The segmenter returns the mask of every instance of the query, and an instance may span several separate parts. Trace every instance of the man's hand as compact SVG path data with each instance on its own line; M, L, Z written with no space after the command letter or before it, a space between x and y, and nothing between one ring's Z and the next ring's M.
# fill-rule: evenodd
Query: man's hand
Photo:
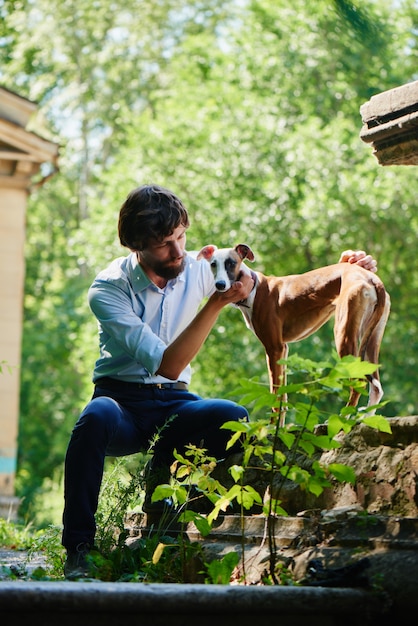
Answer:
M370 255L366 254L366 252L361 250L354 251L352 250L347 250L342 253L338 263L345 262L356 264L372 272L377 273L377 261Z
M254 287L254 281L252 277L247 273L241 272L241 274L238 281L234 282L229 289L224 294L228 299L228 303L235 303L240 302L247 299L251 292Z
M213 303L217 303L221 308L229 304L234 304L246 300L254 287L254 281L250 274L243 272L241 272L239 279L232 284L229 289L224 292L216 291L210 296L209 301L213 301Z

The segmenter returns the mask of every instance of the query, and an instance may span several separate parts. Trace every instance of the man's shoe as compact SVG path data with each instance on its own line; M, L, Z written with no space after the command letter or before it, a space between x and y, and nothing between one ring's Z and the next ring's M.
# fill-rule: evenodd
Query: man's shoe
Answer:
M64 575L67 580L72 580L89 577L91 566L87 559L91 549L90 545L87 543L79 543L75 549L67 549L67 557L64 566Z

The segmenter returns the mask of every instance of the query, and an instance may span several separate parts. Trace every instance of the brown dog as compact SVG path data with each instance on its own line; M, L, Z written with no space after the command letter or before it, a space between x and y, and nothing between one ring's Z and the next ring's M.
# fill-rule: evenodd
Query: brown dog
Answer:
M247 300L237 303L249 328L253 331L265 348L271 390L274 394L279 384L285 384L285 367L277 362L288 357L288 344L309 337L335 314L334 335L337 352L340 357L348 355L359 356L363 360L377 365L381 342L390 311L390 298L381 280L373 273L356 264L342 263L327 266L301 274L278 277L266 276L259 272L253 272L243 263L243 259L254 260L254 254L248 245L240 244L230 249L219 249L213 245L206 246L198 253L197 259L203 258L210 262L217 290L226 291L242 272L250 273L254 278L255 286ZM383 395L378 369L369 377L369 392L368 407L379 403ZM360 394L352 388L347 405L357 406Z

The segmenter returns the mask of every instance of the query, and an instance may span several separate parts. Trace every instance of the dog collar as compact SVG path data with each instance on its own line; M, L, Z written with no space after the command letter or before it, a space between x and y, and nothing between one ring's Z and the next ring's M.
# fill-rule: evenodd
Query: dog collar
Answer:
M252 270L250 270L252 279L253 279L254 283L254 285L249 295L246 299L239 301L235 303L234 302L235 306L248 308L252 308L252 304L258 282L258 278L256 273Z

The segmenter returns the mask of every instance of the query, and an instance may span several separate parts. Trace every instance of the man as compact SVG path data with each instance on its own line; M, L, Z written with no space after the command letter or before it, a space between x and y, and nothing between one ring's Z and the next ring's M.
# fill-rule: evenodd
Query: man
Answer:
M161 433L156 442L144 506L145 513L163 505L151 502L151 493L156 484L167 481L168 469L173 460L173 450L183 451L188 444L204 447L210 456L223 459L230 433L219 428L227 421L248 420L248 411L234 402L221 399L203 399L187 390L191 377L190 362L196 356L225 306L246 299L254 286L251 277L245 275L226 292L216 292L209 264L186 252L186 232L189 226L188 213L181 201L171 191L155 185L145 185L130 192L120 211L118 231L121 244L132 250L128 256L116 259L96 277L89 291L89 304L99 323L100 354L93 372L94 394L75 425L68 447L65 464L65 499L62 542L68 553L64 571L66 578L86 576L88 572L86 556L93 545L96 529L95 518L106 456L123 456L147 450L156 433ZM363 252L345 251L339 261L356 262L376 272L375 260Z

